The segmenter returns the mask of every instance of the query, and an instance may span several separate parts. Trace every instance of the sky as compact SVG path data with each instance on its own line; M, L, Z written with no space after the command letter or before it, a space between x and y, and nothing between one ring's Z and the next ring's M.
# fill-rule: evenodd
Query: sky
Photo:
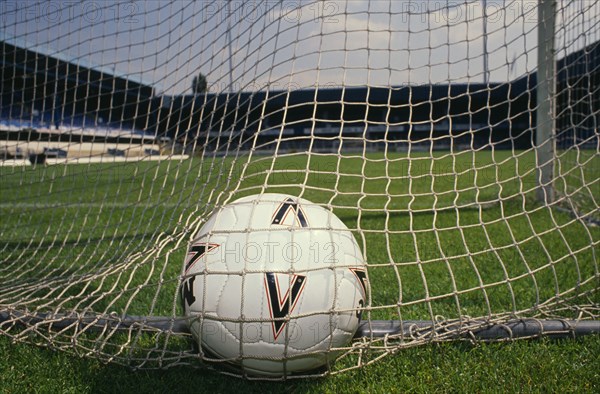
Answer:
M482 1L325 0L321 1L256 0L178 1L82 1L70 0L22 1L2 0L0 4L0 35L50 53L59 53L85 65L93 65L154 85L158 92L173 95L189 93L193 76L201 72L206 75L210 92L348 86L396 86L414 84L482 82L484 78L484 20L486 20L489 75L490 82L508 81L535 71L537 64L537 1L505 1L487 0L486 19ZM589 0L558 0L556 43L559 57L600 40L600 2Z

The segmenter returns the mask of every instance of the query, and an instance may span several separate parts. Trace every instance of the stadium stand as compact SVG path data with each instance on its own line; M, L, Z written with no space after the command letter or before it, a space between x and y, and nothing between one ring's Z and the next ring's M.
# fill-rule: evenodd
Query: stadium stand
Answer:
M2 81L0 131L0 157L18 159L28 155L38 162L46 157L125 156L142 156L168 150L172 153L191 154L200 147L217 152L230 140L241 141L240 150L254 148L265 153L273 152L280 136L287 137L277 146L280 151L305 150L311 142L315 150L332 151L338 150L340 137L356 137L356 146L345 140L345 149L381 150L387 144L389 149L401 151L409 148L427 150L472 148L529 149L534 142L535 118L528 115L536 105L536 73L505 83L442 84L383 87L337 87L288 91L263 91L168 96L156 94L150 83L85 63L57 52L33 46L14 38L2 36ZM576 97L577 90L564 87L582 86L580 91L587 95L587 85L600 86L600 41L557 61L558 91L571 92L558 97L557 141L563 145L583 139L594 142L590 136L596 133L591 114L597 111L598 102L588 97ZM581 124L568 120L574 116L583 120ZM572 130L572 124L578 124L577 130Z

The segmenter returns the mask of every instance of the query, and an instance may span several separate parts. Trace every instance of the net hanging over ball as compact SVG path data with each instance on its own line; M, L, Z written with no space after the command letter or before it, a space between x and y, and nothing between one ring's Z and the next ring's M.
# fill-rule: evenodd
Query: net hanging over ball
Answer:
M0 135L0 334L8 338L141 369L189 365L253 379L283 379L336 374L376 362L403 349L443 341L575 336L600 332L600 132L600 3L589 1L489 2L471 1L266 1L164 2L8 2L0 7L2 59Z

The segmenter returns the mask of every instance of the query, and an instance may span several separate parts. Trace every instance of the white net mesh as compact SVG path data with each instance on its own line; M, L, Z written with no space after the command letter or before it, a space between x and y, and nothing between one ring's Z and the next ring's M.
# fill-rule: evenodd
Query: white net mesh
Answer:
M536 199L536 96L538 57L538 2L487 2L485 16L481 2L330 1L310 2L89 2L2 2L2 83L0 137L0 215L0 332L12 338L142 368L200 363L209 356L197 350L189 334L182 332L179 294L186 252L196 232L214 210L242 196L273 192L302 197L334 212L355 235L367 263L371 291L362 314L366 335L346 346L342 359L327 371L338 372L373 362L402 348L439 340L469 339L476 330L494 323L507 324L517 318L586 320L599 318L599 219L600 5L596 2L562 1L556 7L556 75L555 111L550 120L554 125L553 200L543 204ZM377 338L372 321L395 320L389 335Z
M598 178L595 173L598 169L598 164L594 163L593 152L597 152L598 140L598 114L600 84L598 80L598 33L593 31L593 18L587 17L585 13L592 10L584 3L572 4L570 8L560 9L559 21L564 21L565 26L557 32L557 56L560 60L557 64L557 133L556 137L557 149L556 172L560 181L555 182L558 196L567 196L563 201L563 208L577 212L595 226L600 225L600 218L598 214ZM579 49L574 51L566 48Z

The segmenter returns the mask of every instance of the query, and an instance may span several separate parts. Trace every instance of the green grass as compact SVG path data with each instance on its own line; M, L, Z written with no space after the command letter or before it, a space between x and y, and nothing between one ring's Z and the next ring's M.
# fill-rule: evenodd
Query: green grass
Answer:
M372 319L430 319L434 316L538 315L537 305L568 291L571 296L599 288L600 229L583 225L566 212L541 206L535 200L535 158L532 152L466 151L451 155L446 152L401 154L338 155L296 154L276 159L258 156L252 160L215 157L180 162L76 165L27 168L0 168L0 307L25 304L29 310L89 311L126 313L132 315L171 315L186 245L194 226L190 219L206 217L217 204L262 191L290 193L330 207L353 230L370 264ZM291 391L394 391L513 391L517 390L586 391L598 386L598 361L592 356L600 353L600 341L596 337L578 341L550 342L524 342L476 346L461 344L426 345L404 349L361 371L351 371L325 379L293 383ZM77 353L92 353L92 360L71 357L70 330L51 340L69 353L57 353L24 344L10 344L6 337L0 337L1 354L11 355L0 363L0 380L8 392L39 385L42 391L110 391L131 390L158 391L180 385L182 392L200 386L217 390L234 387L273 391L288 388L277 384L244 382L202 370L176 367L160 372L132 372L124 367L99 362L114 354L118 362L139 366L143 358L157 359L166 344L167 354L185 363L198 363L189 356L190 338L79 332ZM600 157L582 151L560 167L569 183L596 216L593 196L600 196ZM13 327L8 333L33 343L48 344L43 332L26 334ZM597 290L582 302L600 305ZM574 311L550 309L551 314L572 317ZM131 354L121 348L137 350Z
M21 344L12 344L5 338L0 338L0 352L3 356L0 366L1 393L42 392L80 393L93 392L122 393L132 392L145 393L249 392L275 392L364 393L417 392L423 393L440 392L547 392L590 393L597 392L600 387L600 335L576 340L545 340L473 345L466 343L451 343L406 349L378 363L359 370L325 378L282 382L259 382L224 376L208 371L186 367L176 367L168 370L132 371L128 368L102 363L96 360L74 357L68 354Z

